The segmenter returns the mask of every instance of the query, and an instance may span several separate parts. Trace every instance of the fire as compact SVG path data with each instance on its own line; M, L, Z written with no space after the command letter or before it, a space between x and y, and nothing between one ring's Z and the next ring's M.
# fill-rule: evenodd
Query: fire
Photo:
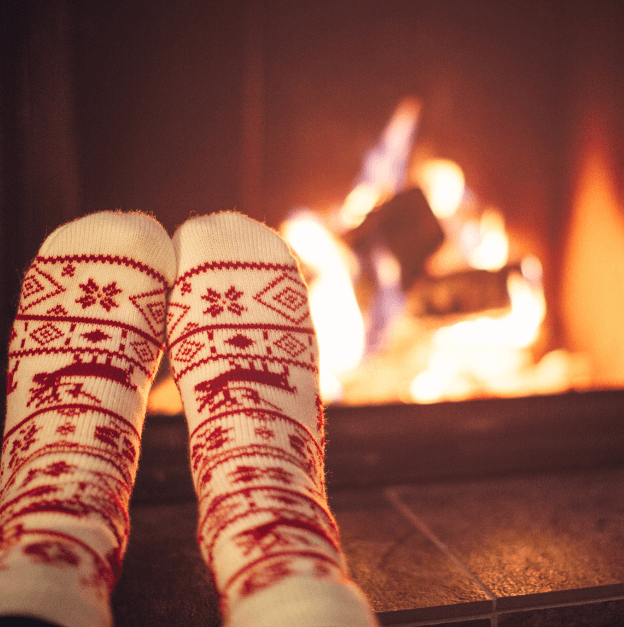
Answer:
M478 227L473 221L465 225L462 231L462 240L471 265L474 269L495 270L503 268L508 260L509 241L505 229L505 224L503 216L499 211L490 208L483 211Z
M321 393L325 402L338 401L354 404L404 401L426 403L489 396L514 396L544 393L559 393L569 389L587 387L590 377L586 357L561 350L550 351L536 363L533 350L542 333L546 310L540 259L531 255L510 260L510 239L502 212L492 207L482 207L468 188L460 165L445 159L421 160L408 168L420 113L420 102L408 98L400 103L376 144L365 157L361 173L341 206L319 213L297 209L281 226L281 234L302 261L308 279L311 315L319 340ZM445 235L445 242L425 263L431 282L453 295L450 285L464 274L479 281L485 271L501 273L493 278L505 277L510 306L477 314L443 314L417 317L404 307L409 296L403 289L401 264L382 242L372 244L362 265L368 274L360 279L360 261L339 237L358 226L378 207L414 183L421 188ZM595 158L585 168L591 170L581 181L574 234L607 224L606 209L600 212L587 198L596 193L582 190L604 182ZM172 384L165 382L152 393L150 409L164 413L161 397L179 412L182 406ZM591 291L591 287L576 287L581 277L588 275L589 262L568 274L568 301ZM361 313L355 291L363 288L370 306ZM624 221L613 216L612 240L624 232ZM621 249L614 245L611 257L622 258ZM597 250L584 249L587 259L594 259ZM619 317L620 306L611 312ZM596 216L605 218L597 224Z
M408 162L419 113L418 102L407 99L399 105L378 143L366 157L360 177L336 214L327 213L324 223L309 211L296 213L282 226L282 233L313 275L310 287L311 312L320 343L322 396L326 399L348 402L386 402L399 399L420 402L464 399L479 396L503 396L567 390L571 381L583 379L583 363L563 351L552 351L535 365L531 349L540 335L546 312L541 263L534 255L515 262L506 277L510 307L458 320L439 317L424 323L412 317L404 310L405 296L401 289L401 268L397 259L381 245L373 248L369 262L376 275L376 291L370 311L363 316L357 305L354 283L353 257L337 239L338 235L361 224L371 211L410 184L419 184L446 235L445 245L427 261L430 274L440 279L459 270L501 271L509 262L510 242L502 212L492 207L481 208L467 187L461 166L446 159L421 160L408 171ZM333 236L327 225L333 225Z
M414 168L412 177L422 190L434 215L439 219L447 219L452 217L458 209L462 200L465 189L465 179L463 171L459 165L452 161L443 159L431 159Z
M412 98L406 98L398 106L383 133L379 142L367 155L362 170L354 188L348 195L338 213L338 229L343 230L351 229L360 225L371 211L379 204L396 194L405 184L407 163L410 155L420 111L420 103Z
M429 402L467 398L484 394L505 395L506 390L516 387L520 375L530 362L530 354L527 350L536 340L546 312L546 303L540 284L533 284L519 273L511 272L508 278L508 290L511 302L510 311L498 316L480 316L444 327L435 332L432 341L428 368L416 376L409 387L412 398L418 402Z
M365 343L364 322L356 300L345 251L314 214L308 211L302 211L295 214L282 225L281 233L306 266L314 275L309 285L309 295L311 316L317 333L320 353L320 378L321 392L324 400L335 400L341 395L340 379L355 368L363 358Z

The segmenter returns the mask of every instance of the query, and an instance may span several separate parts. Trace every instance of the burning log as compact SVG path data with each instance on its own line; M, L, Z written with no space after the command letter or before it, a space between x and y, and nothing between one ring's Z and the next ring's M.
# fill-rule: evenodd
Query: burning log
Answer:
M425 260L444 242L444 234L423 193L418 187L396 195L396 196L369 214L362 224L345 236L347 243L357 252L363 256L369 256L372 250L380 245L388 249L400 263L402 287L407 290L423 272Z
M413 284L408 293L407 308L410 313L415 316L461 314L473 313L490 309L509 307L510 302L507 284L509 274L512 270L519 271L518 267L508 266L498 271L470 270L456 273L443 277L436 278L430 277L422 277Z

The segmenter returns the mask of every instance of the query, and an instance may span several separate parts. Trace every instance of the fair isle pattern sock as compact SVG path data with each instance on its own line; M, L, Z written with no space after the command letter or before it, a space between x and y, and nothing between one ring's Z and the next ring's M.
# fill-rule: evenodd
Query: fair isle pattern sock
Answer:
M318 348L309 313L306 287L284 242L270 229L237 213L223 213L190 220L177 230L173 240L178 262L178 276L168 304L167 325L169 358L181 395L189 425L192 472L199 501L198 541L204 558L212 572L220 597L226 625L362 626L376 624L361 593L348 579L337 528L326 502L323 463L323 415L318 389Z
M138 213L107 212L92 214L57 229L46 240L23 280L20 302L9 345L7 415L0 468L0 615L27 615L68 627L103 626L111 624L109 593L118 576L129 533L128 504L136 472L148 391L162 354L167 290L175 278L175 255L169 236L155 220Z

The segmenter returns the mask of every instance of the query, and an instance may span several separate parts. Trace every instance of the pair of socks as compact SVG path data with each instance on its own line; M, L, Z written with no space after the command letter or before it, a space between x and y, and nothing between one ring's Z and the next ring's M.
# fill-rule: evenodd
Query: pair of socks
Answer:
M7 417L0 464L0 616L32 617L65 627L107 626L113 624L108 597L119 576L129 534L128 506L137 468L148 393L166 344L174 377L180 390L189 427L191 468L199 505L198 543L220 596L225 625L229 627L330 626L356 627L378 624L363 595L348 576L336 525L327 505L323 471L323 414L318 391L318 348L308 309L307 291L294 260L283 241L272 230L237 213L225 213L188 220L171 239L154 219L139 213L104 212L90 215L59 228L47 238L24 278L17 316L10 336L7 390Z

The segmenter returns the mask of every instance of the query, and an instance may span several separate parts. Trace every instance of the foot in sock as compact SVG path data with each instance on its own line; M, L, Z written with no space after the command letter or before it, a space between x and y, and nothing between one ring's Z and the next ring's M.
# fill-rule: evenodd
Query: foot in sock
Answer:
M162 354L167 289L176 277L175 256L169 236L155 220L138 213L105 212L92 214L57 229L47 238L24 278L18 312L10 337L7 415L0 471L0 614L34 617L67 627L104 626L112 624L108 601L111 588L118 576L129 533L128 503L135 477L148 390Z
M307 290L285 243L269 228L234 212L188 220L173 237L179 273L169 301L167 323L169 357L175 379L179 387L189 425L192 472L199 501L198 539L203 557L213 573L227 627L275 627L283 625L303 627L357 627L378 624L360 590L349 580L337 528L326 501L323 464L323 415L318 390L318 348L308 309Z

